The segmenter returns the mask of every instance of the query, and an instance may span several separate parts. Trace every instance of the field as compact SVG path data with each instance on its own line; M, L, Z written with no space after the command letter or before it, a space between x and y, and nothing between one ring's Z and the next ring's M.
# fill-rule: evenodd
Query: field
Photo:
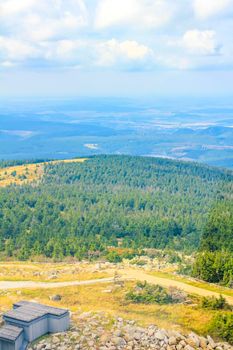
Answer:
M43 175L44 171L44 165L48 164L48 162L43 162L45 163L36 163L14 166L12 166L4 168L0 168L0 187L5 187L11 185L21 185L34 182L40 180ZM85 158L81 158L77 159L72 159L53 161L49 162L50 164L63 163L75 163L75 162L79 163L83 162L87 159Z
M178 330L187 333L191 331L195 331L199 334L206 335L208 331L208 326L214 316L221 311L207 310L203 309L198 305L201 295L197 295L193 296L195 302L188 304L153 305L135 304L126 301L125 295L135 284L135 279L137 275L140 280L147 279L151 283L158 283L159 279L145 272L138 268L130 269L121 265L112 265L108 263L99 264L83 263L28 263L11 262L0 264L0 311L3 312L11 308L12 303L20 299L39 301L47 304L69 308L74 314L85 312L105 312L111 317L119 316L127 319L137 320L138 324L145 326L151 324L155 324L162 328ZM95 284L90 280L106 278L107 276L113 280L101 283L97 280ZM61 295L61 301L52 301L51 297L55 295ZM11 289L6 288L7 281L14 284L15 288ZM86 285L70 285L78 282L88 281ZM169 284L169 274L164 274L168 277L163 276L164 281ZM200 289L209 295L214 294L207 289ZM174 286L176 281L170 279L170 284ZM192 288L190 285L185 283L186 287L190 287L191 292ZM232 296L230 301L233 303L233 297ZM221 287L218 292L222 291Z
M109 275L107 272L97 271L95 265L82 263L77 263L73 265L68 264L64 263L48 263L44 264L40 263L26 263L11 262L7 263L3 262L5 263L0 263L0 281L15 281L20 282L24 281L43 282L67 282L76 280L81 281L108 277Z

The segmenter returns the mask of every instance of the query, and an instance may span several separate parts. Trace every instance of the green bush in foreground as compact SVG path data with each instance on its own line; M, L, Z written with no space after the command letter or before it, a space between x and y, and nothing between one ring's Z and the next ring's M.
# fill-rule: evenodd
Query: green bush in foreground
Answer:
M201 303L201 307L206 309L217 310L221 310L225 309L226 310L230 310L231 308L229 304L227 303L225 298L224 298L221 294L219 298L213 297L203 297Z
M198 254L195 261L192 272L193 276L208 282L213 283L219 283L231 287L233 279L233 257L232 253L219 251L217 252L209 252L205 251Z
M164 304L169 304L183 302L186 296L183 292L177 289L173 288L168 290L159 285L155 285L149 284L146 282L138 282L135 288L134 288L126 294L126 300L135 303L153 304L156 303L161 305Z
M227 313L229 314L220 314L216 316L213 320L209 330L213 336L219 337L220 338L232 344L233 344L233 314L231 313Z

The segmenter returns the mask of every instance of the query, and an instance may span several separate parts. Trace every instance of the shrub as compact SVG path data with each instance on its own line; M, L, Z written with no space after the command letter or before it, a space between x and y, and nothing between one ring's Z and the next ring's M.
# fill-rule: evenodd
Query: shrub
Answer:
M182 293L182 297L181 299L180 291L176 289L172 289L168 290L162 287L163 286L148 284L147 282L141 283L143 282L138 282L135 288L134 288L129 292L126 295L126 300L130 301L134 303L154 304L155 303L162 305L162 304L166 304L179 303L182 298L182 302L184 300L184 296Z
M139 266L144 266L148 263L144 260L134 260L136 261L132 261L132 264Z
M110 263L115 263L122 262L123 258L118 252L114 251L111 251L107 253L106 257L107 261L112 262Z
M175 252L169 251L168 255L167 262L173 264L177 263L181 263L182 261L181 257Z
M181 264L179 267L178 271L176 272L181 275L185 275L190 276L192 273L192 265L190 264Z
M216 316L213 320L209 329L209 330L213 335L222 339L232 344L233 344L233 314L231 313L227 313L229 314L220 314Z
M202 308L216 310L231 309L230 305L227 303L225 298L224 298L221 294L219 298L213 297L206 297L202 298L201 305Z

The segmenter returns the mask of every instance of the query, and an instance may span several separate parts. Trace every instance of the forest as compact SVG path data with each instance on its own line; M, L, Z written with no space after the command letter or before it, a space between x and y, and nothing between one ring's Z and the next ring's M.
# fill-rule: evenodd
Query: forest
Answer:
M193 267L193 276L212 283L220 283L229 287L233 288L233 205L232 201L221 201L209 212L209 217L203 231L200 244L199 251L196 257L195 263Z
M67 256L73 256L79 259L85 258L93 252L103 253L109 246L119 246L134 248L169 248L189 253L200 250L199 259L205 251L215 254L222 252L232 252L233 248L232 213L233 173L228 170L219 169L195 163L156 158L125 156L95 156L82 163L74 163L44 164L44 176L38 181L20 186L13 185L0 189L0 253L2 258L13 257L22 260L35 256L44 256L55 259L62 259ZM196 266L196 276L200 275L200 269ZM0 166L4 167L9 163L3 162Z

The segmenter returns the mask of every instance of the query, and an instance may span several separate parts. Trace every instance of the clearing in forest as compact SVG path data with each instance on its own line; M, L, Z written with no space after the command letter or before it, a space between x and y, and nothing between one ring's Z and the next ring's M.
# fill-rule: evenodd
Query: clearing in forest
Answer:
M38 180L43 176L44 170L44 165L48 164L69 163L82 163L86 160L88 159L85 158L79 158L75 159L57 160L48 162L36 163L26 164L13 166L2 168L0 168L0 187L4 187L15 184L16 185L21 185L33 182Z

